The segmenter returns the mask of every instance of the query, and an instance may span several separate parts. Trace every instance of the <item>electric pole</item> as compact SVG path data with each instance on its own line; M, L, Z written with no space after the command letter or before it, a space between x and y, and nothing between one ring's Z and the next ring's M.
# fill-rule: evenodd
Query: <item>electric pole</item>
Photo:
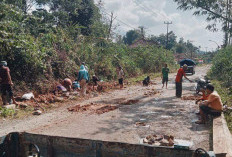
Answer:
M166 21L168 22L165 22L163 23L167 25L167 37L166 46L166 50L168 47L168 35L169 31L168 28L169 30L169 25L172 24L172 20L171 22Z
M140 28L140 32L142 36L143 39L145 36L145 30L144 32L145 27L144 26L140 26L137 28Z
M191 42L191 47L193 48L190 49L191 53L190 51L191 55L191 59L193 59L193 53L194 47L192 43L192 42L196 42L192 40L188 40L189 42L190 44Z

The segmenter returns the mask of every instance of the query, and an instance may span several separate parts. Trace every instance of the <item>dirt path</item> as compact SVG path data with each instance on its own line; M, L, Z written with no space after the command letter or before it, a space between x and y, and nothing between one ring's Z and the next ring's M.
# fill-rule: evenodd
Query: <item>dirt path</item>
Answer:
M160 84L161 80L156 78L155 82L158 84L149 87L133 86L127 88L123 90L115 90L110 93L106 93L98 97L92 98L81 103L82 104L88 104L92 103L101 104L117 104L123 101L133 99L138 99L139 103L132 105L123 105L119 107L119 109L99 115L96 114L68 112L67 107L74 106L78 104L67 105L44 114L40 116L34 116L22 119L12 120L0 121L0 136L13 131L25 131L35 133L50 135L91 139L111 141L124 142L138 144L140 139L150 134L163 134L172 135L177 139L193 141L194 145L193 148L197 148L200 147L209 150L209 130L209 126L196 125L193 121L197 120L195 113L198 109L194 102L190 100L186 101L175 98L175 86L174 81L175 75L171 74L168 89L162 89ZM183 95L190 95L194 93L194 89L195 83L190 83L184 80L183 87ZM193 80L199 77L202 77L209 68L210 67L197 67L195 76L189 76L189 78ZM150 127L136 127L135 123L139 121L147 122L145 123ZM153 88L160 92L159 94L148 96L143 93L153 92Z

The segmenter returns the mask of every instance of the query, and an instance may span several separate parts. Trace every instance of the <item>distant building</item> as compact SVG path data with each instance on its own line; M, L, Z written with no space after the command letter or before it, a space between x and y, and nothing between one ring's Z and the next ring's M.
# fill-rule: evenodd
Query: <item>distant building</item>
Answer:
M181 60L188 58L186 54L184 53L177 53L175 54L174 55L175 59L178 64Z
M202 63L200 64L204 63L204 60L198 60L198 63Z
M135 48L139 46L155 46L153 45L160 47L160 44L159 43L152 40L150 40L143 38L141 38L132 43L129 47L131 48Z

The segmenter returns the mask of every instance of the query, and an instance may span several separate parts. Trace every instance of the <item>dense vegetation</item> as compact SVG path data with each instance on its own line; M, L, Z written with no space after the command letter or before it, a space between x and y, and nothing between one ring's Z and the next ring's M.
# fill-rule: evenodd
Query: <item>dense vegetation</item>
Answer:
M224 33L224 42L223 47L227 47L226 46L231 44L232 27L231 26L231 12L232 8L231 5L231 1L227 0L226 1L212 0L173 0L178 4L178 8L185 11L188 10L193 10L193 15L199 16L202 15L206 17L206 21L208 22L208 26L206 28L212 31L218 31L218 28L222 27L221 28L221 29Z
M92 0L78 0L66 1L62 0L12 1L4 1L0 0L0 60L6 60L10 68L13 79L18 86L20 84L28 88L31 87L43 92L44 87L48 87L49 82L67 77L75 78L81 62L86 62L91 74L95 73L103 79L108 80L114 79L116 75L116 67L122 65L127 75L128 76L135 76L142 73L153 72L159 72L164 62L174 65L174 60L172 52L156 46L138 47L133 49L124 44L113 43L111 40L107 40L109 25L102 20L100 12ZM29 11L32 4L40 7L36 9ZM43 9L49 6L49 11Z
M176 53L183 53L190 57L191 57L191 52L196 58L196 53L199 49L201 47L197 47L190 42L192 41L187 40L186 42L182 36L177 42L177 37L173 31L170 31L168 34L169 38L168 45L167 42L167 35L165 34L161 34L158 36L150 35L152 36L147 37L148 40L158 44L167 49L172 51ZM142 34L140 30L129 30L123 38L123 42L128 45L130 45L134 43L136 41L140 39L142 35L143 37L145 33L143 32Z
M230 88L232 85L232 64L231 59L232 61L232 55L231 50L232 52L232 47L230 46L227 47L227 48L220 50L220 52L214 57L213 64L211 71L211 76L216 79L222 82L225 87ZM232 93L232 89L231 87L231 91Z
M216 86L216 89L219 93L222 98L223 103L227 102L226 106L227 105L231 107L232 105L232 62L231 63L232 57L232 46L228 46L227 48L220 50L220 52L215 56L213 60L213 64L210 73L210 77L215 80L217 80L212 83ZM225 112L225 116L228 123L228 126L232 132L232 110Z

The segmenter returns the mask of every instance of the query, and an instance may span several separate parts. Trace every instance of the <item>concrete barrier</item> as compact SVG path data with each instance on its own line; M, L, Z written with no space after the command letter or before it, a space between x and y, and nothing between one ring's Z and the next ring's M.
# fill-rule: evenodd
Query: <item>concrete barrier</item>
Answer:
M24 133L23 132L22 137L23 143L34 143L40 148L42 157L74 157L78 156L79 157L155 157L190 157L194 154L192 150L184 150L165 147L152 147L148 146L123 143L113 142L99 141L86 139L70 138L50 136L25 133Z
M213 119L213 150L216 155L216 157L232 157L232 137L227 125L224 115L223 113L222 116L218 117Z

